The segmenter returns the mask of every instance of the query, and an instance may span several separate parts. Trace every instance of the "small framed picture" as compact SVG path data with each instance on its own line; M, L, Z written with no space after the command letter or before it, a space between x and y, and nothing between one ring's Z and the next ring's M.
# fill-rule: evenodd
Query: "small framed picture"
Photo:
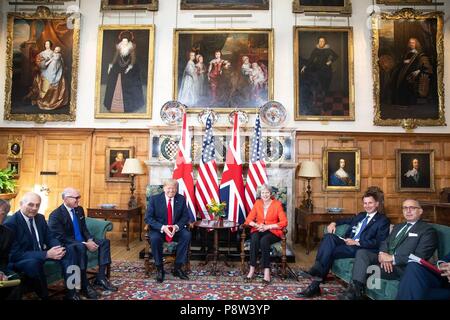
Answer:
M435 192L434 175L434 150L406 150L398 149L396 152L396 167L397 189L400 192Z
M323 189L326 191L360 191L360 148L324 148L323 155Z
M293 0L293 13L303 13L308 12L318 14L326 14L350 16L352 12L352 9L351 0Z
M269 10L269 0L226 0L222 1L198 0L181 0L180 7L181 10Z
M158 0L101 0L101 11L124 10L139 10L158 11Z
M11 159L21 159L22 157L22 141L16 140L8 142L8 158Z
M10 162L8 162L8 169L12 170L16 173L13 176L13 178L19 178L20 174L20 162L12 161Z
M376 2L377 4L392 5L429 5L433 4L433 0L377 0Z
M122 174L122 170L124 166L126 158L132 158L134 155L134 147L120 148L122 147L106 147L106 165L105 180L108 182L131 182L130 176L126 174Z

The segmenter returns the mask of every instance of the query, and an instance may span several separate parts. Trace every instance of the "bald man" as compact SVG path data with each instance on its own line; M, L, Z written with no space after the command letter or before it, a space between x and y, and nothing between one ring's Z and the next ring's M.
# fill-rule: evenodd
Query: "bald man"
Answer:
M77 264L81 270L81 294L90 299L97 299L98 296L95 290L89 283L87 277L87 252L98 252L99 269L94 284L103 290L112 291L117 291L117 287L113 286L107 278L106 273L107 267L111 264L110 243L109 239L95 239L90 233L86 225L85 218L84 209L79 205L81 197L80 192L72 187L67 187L62 193L63 204L54 210L49 217L49 228L55 235L59 241L68 247L73 248L76 253L77 259Z
M20 209L12 216L7 219L5 226L13 232L14 238L9 259L9 269L25 274L25 282L30 285L41 299L48 300L48 292L46 276L44 272L44 263L49 260L58 261L61 265L63 274L65 279L64 284L68 284L67 277L72 274L67 272L69 267L74 264L74 256L72 250L64 248L58 240L52 235L43 215L38 213L41 202L41 198L37 193L29 192L24 195L20 201ZM73 300L81 300L74 289L68 289L66 299Z

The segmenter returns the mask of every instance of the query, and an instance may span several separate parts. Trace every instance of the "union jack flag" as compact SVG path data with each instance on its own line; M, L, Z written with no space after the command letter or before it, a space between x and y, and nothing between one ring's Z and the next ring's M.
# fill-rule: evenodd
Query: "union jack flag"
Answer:
M191 217L191 221L196 221L196 213L194 203L194 191L193 168L191 156L191 140L188 129L186 123L186 113L184 113L183 118L182 132L182 136L181 140L179 144L179 149L176 160L175 166L172 177L178 181L178 193L182 195L186 198L186 203Z
M250 152L251 152L249 167L245 189L245 205L248 213L253 207L256 197L258 187L268 182L265 163L263 159L261 127L260 118L258 114L255 123L255 128L254 135Z
M212 124L211 115L209 115L206 122L206 127L202 150L202 157L199 167L195 193L198 211L203 219L213 219L214 217L209 214L207 208L207 204L211 204L213 198L219 204L219 188L217 172L217 167L215 157L215 148L214 141L215 141L212 129Z
M220 186L220 197L221 201L225 201L227 204L226 210L228 213L228 220L237 222L240 224L244 222L246 215L244 203L244 187L242 173L243 172L240 148L239 123L238 112L235 112L234 117L234 123L232 135L228 150L227 151L226 160Z

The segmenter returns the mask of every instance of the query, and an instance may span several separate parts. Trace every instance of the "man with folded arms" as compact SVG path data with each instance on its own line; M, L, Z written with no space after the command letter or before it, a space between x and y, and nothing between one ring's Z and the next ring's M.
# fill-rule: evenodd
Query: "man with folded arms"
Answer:
M46 276L44 272L44 263L49 260L59 261L62 267L62 271L64 278L66 287L68 283L67 279L70 274L66 270L76 262L74 252L69 248L65 248L53 235L48 227L44 215L38 213L41 202L41 197L37 194L33 192L27 192L20 201L20 210L6 220L5 226L13 231L14 238L9 259L9 268L17 272L22 272L25 276L25 282L30 284L41 299L48 300L48 292ZM66 298L70 300L81 300L74 289L68 289Z
M315 264L307 273L316 279L303 291L297 293L297 297L302 298L310 298L321 294L320 287L320 283L324 281L335 259L346 258L353 258L361 249L365 249L376 254L380 244L388 235L389 231L389 221L384 214L378 212L379 202L379 193L367 191L362 198L365 211L358 214L351 218L339 220L328 225L327 229L328 233L324 236L317 253ZM335 234L336 226L344 224L349 225L344 237L340 237Z
M366 250L359 250L356 255L352 273L352 282L344 293L337 298L347 300L359 300L363 299L368 275L368 267L375 264L381 268L380 273L381 278L389 280L397 280L401 278L408 263L409 254L412 254L422 259L427 260L432 256L437 246L437 235L435 229L429 224L421 220L421 216L423 212L418 200L408 199L403 202L402 207L403 214L406 221L394 226L388 238L380 244L379 254Z
M148 208L145 217L145 223L150 226L149 235L149 240L152 250L153 256L157 270L156 280L159 282L164 282L165 273L163 263L163 242L177 241L175 266L173 275L187 281L189 278L181 268L187 261L188 250L191 239L191 234L187 227L190 219L185 197L177 193L177 181L173 179L168 179L164 184L164 192L150 198Z
M106 276L107 267L111 264L110 243L109 239L94 239L90 233L86 225L84 210L79 204L81 196L78 190L68 187L62 191L63 204L54 210L49 217L49 227L61 243L75 251L77 259L77 264L80 268L81 294L87 298L92 299L98 299L97 293L89 283L87 277L87 266L88 260L87 255L87 251L93 252L98 251L98 259L99 269L94 284L103 290L112 291L119 290L109 282Z

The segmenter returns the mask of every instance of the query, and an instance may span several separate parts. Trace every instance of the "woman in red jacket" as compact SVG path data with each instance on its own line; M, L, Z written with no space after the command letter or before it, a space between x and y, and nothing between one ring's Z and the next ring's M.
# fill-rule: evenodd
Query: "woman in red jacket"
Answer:
M263 184L260 189L261 199L256 200L255 204L246 219L245 224L251 226L250 263L250 270L245 280L250 281L254 275L258 252L261 248L261 265L264 269L264 277L263 282L266 284L270 283L270 246L274 243L281 241L282 229L288 225L286 214L283 209L281 202L273 198L272 193L272 187L267 184Z

